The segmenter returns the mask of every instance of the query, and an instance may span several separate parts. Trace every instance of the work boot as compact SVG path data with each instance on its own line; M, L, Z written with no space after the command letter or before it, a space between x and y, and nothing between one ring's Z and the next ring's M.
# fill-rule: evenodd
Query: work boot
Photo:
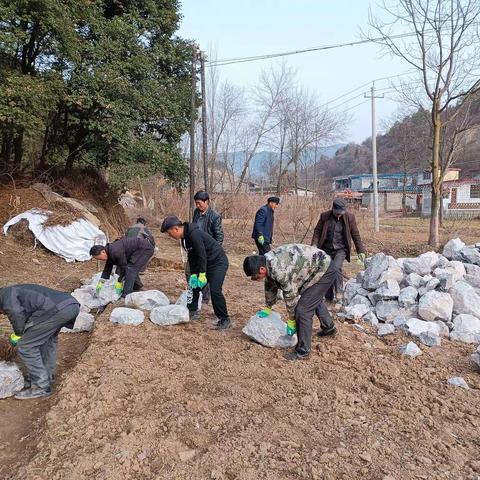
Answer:
M291 352L287 352L284 356L285 359L291 361L301 360L305 360L309 358L311 352L302 350L298 351L296 349Z
M337 332L337 330L335 326L333 326L327 329L322 329L317 332L317 336L320 337L335 336Z
M14 396L17 399L21 400L25 400L46 397L52 395L52 391L50 387L46 388L41 388L35 385L27 389L21 391Z
M222 319L224 320L219 320L216 325L216 329L219 330L225 330L229 328L232 324L231 320L229 319Z
M189 313L190 319L191 321L195 321L200 320L200 311L198 310L194 311L190 311Z

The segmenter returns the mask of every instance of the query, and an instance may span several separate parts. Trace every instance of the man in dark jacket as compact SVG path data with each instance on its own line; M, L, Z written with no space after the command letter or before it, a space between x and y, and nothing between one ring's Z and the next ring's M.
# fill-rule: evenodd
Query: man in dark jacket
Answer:
M278 206L280 202L280 197L271 197L267 199L267 204L261 207L256 213L252 235L260 255L263 255L271 250L271 244L273 240L274 215L274 211Z
M14 396L18 399L32 399L51 395L54 377L58 344L58 333L62 327L73 328L75 320L80 310L80 306L77 300L69 294L38 285L24 284L0 288L0 311L6 314L15 332L10 336L10 343L15 346L28 371L23 390Z
M162 233L167 232L171 238L181 241L183 247L187 253L191 272L189 284L193 291L193 300L187 305L193 319L199 319L198 307L199 293L209 283L213 309L218 319L217 329L222 330L229 328L231 324L228 314L225 298L222 291L224 281L228 268L228 260L221 245L206 233L200 230L195 223L183 223L175 216L167 216L163 222L161 228Z
M342 266L345 259L350 262L353 242L359 259L363 264L365 261L365 250L356 222L355 216L351 213L347 211L346 203L341 199L334 199L332 209L322 213L314 231L311 245L316 247L324 251L330 256L337 271L336 279L326 295L326 300L333 300L336 292L341 292L343 288Z
M119 278L115 286L116 291L123 298L134 291L140 290L143 286L139 276L140 272L144 271L148 263L154 252L154 247L148 239L135 237L137 238L122 238L106 245L94 245L90 251L90 255L97 260L102 260L106 262L101 278L97 285L97 293L102 289L105 281L109 279L114 265L116 265Z
M221 216L209 206L209 194L205 191L199 191L194 195L194 199L196 207L193 213L192 223L197 225L199 229L207 233L221 245L223 245L224 235ZM202 303L208 303L210 299L210 289L208 284L202 291ZM187 281L189 281L190 275L190 268L187 261L186 270Z
M145 238L149 240L151 244L155 247L155 240L153 235L150 230L146 226L146 221L142 216L136 219L136 223L128 228L125 234L125 238Z

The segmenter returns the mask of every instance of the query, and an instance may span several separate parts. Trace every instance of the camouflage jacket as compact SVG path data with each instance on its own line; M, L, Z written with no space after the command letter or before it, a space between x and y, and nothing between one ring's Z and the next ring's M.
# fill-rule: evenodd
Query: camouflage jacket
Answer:
M266 306L271 307L276 303L278 290L282 290L289 317L293 320L299 296L308 288L318 282L329 266L330 262L330 257L321 250L315 247L301 244L287 244L274 249L265 254L267 268L268 272L265 284L265 288Z

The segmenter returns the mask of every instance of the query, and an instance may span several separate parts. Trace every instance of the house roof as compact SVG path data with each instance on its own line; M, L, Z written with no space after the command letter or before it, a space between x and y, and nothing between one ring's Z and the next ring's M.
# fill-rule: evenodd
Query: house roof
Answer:
M454 187L460 185L470 184L474 184L476 185L480 184L480 178L472 178L470 179L466 179L448 180L443 182L443 185L449 187ZM430 183L420 186L424 189L428 189L432 186L431 185Z

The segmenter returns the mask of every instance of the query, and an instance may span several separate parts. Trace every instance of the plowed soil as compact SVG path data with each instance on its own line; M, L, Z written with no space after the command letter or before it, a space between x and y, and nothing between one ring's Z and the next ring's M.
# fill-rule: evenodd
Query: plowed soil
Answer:
M216 332L211 306L205 306L199 322L161 328L146 320L141 326L118 326L107 321L111 307L100 316L85 348L69 349L67 345L80 344L86 336L61 336L61 373L55 395L49 399L21 403L11 399L0 401L0 478L15 480L94 480L209 479L216 480L341 479L470 479L480 479L480 375L469 358L475 347L446 341L440 348L421 347L425 354L414 359L400 357L398 347L410 340L400 334L379 339L373 331L338 322L339 333L335 338L315 339L312 357L307 361L289 363L283 359L283 351L264 348L245 337L240 331L250 316L263 304L263 285L246 279L241 270L242 257L229 251L230 265L225 291L234 327L226 332ZM32 281L54 285L67 276L61 284L66 290L75 288L75 283L97 269L94 263L69 265L47 253L34 269L30 268L33 253L27 258L19 258L20 266L3 261L13 253L13 245L2 239L0 245L2 269L9 282ZM161 264L144 275L145 288L160 288L174 301L185 287L182 271L164 270ZM158 239L162 257L175 262L181 260L178 245L163 237ZM471 390L446 385L448 377L463 376ZM11 415L24 428L21 436L12 424Z

